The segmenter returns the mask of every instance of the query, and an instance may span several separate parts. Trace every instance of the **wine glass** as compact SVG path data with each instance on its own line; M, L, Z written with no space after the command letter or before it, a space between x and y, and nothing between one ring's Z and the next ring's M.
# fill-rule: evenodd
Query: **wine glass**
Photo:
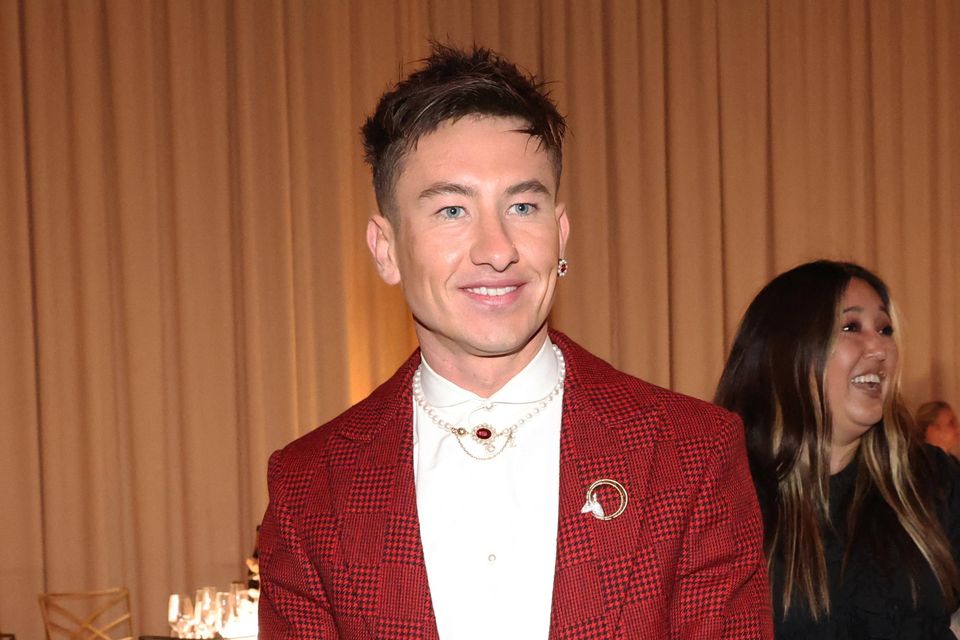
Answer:
M234 593L229 592L217 592L216 596L219 604L222 624L221 627L231 620L235 616L236 610L235 602L236 602Z
M234 627L237 616L236 595L232 592L217 592L216 596L218 601L220 616L218 630L222 635L227 631Z
M249 591L245 582L237 581L233 581L231 585L230 591L233 597L234 615L238 618L242 618L247 614L250 607Z
M170 624L173 635L177 638L190 638L193 630L194 610L190 597L185 594L176 593L169 596L168 603L168 623Z
M194 618L195 634L196 638L213 638L216 631L216 620L219 616L215 595L216 591L216 587L203 587L196 590L196 598Z
M167 619L173 633L179 638L177 624L179 620L180 610L180 594L174 593L169 596L168 601L168 612Z

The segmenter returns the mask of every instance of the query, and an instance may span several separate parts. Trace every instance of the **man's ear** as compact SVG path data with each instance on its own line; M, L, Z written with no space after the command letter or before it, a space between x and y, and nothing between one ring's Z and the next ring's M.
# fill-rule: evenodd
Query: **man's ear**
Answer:
M375 214L369 219L366 232L367 244L375 262L380 277L389 285L397 285L401 279L395 256L395 233L392 224L383 215Z
M565 249L569 234L570 229L568 216L567 215L565 203L559 203L556 208L556 214L558 226L559 240L559 253L560 257L565 257Z

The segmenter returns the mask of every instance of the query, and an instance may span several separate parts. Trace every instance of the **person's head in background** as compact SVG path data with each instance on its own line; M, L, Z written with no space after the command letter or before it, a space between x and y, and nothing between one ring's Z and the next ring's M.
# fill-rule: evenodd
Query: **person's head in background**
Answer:
M955 456L960 455L960 424L951 406L943 401L931 401L920 406L916 413L916 420L918 431L922 434L925 441L930 444L938 447Z
M829 478L853 462L859 466L850 516L855 522L870 495L880 495L890 508L882 512L887 537L917 548L949 593L957 579L950 548L913 475L911 457L917 451L910 436L910 418L899 395L899 340L896 333L896 314L885 282L858 264L817 260L797 267L775 277L752 301L741 323L718 386L715 403L741 415L745 426L750 464L765 516L765 547L769 558L783 564L784 591L773 595L784 612L800 601L816 616L831 609L821 529L829 507Z

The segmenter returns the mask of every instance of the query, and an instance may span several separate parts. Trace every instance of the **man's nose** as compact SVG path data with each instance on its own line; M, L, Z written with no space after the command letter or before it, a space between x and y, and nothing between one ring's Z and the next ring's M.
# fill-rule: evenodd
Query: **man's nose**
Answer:
M503 217L493 211L481 212L475 225L473 242L470 257L474 264L480 265L485 264L500 272L504 271L512 264L518 261L519 255L508 224Z

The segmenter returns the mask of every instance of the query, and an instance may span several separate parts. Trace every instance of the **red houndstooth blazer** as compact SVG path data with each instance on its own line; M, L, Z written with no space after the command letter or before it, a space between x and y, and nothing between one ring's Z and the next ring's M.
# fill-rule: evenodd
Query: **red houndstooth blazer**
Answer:
M740 420L719 408L654 386L617 371L558 332L550 332L567 360L562 422L558 538L550 639L769 639L772 631L759 511L746 460ZM270 500L260 534L260 639L433 639L437 636L418 526L412 455L412 376L420 360L416 352L392 378L347 412L272 455L269 466ZM581 512L589 485L600 477L620 480L629 494L627 510L619 518L605 522Z

